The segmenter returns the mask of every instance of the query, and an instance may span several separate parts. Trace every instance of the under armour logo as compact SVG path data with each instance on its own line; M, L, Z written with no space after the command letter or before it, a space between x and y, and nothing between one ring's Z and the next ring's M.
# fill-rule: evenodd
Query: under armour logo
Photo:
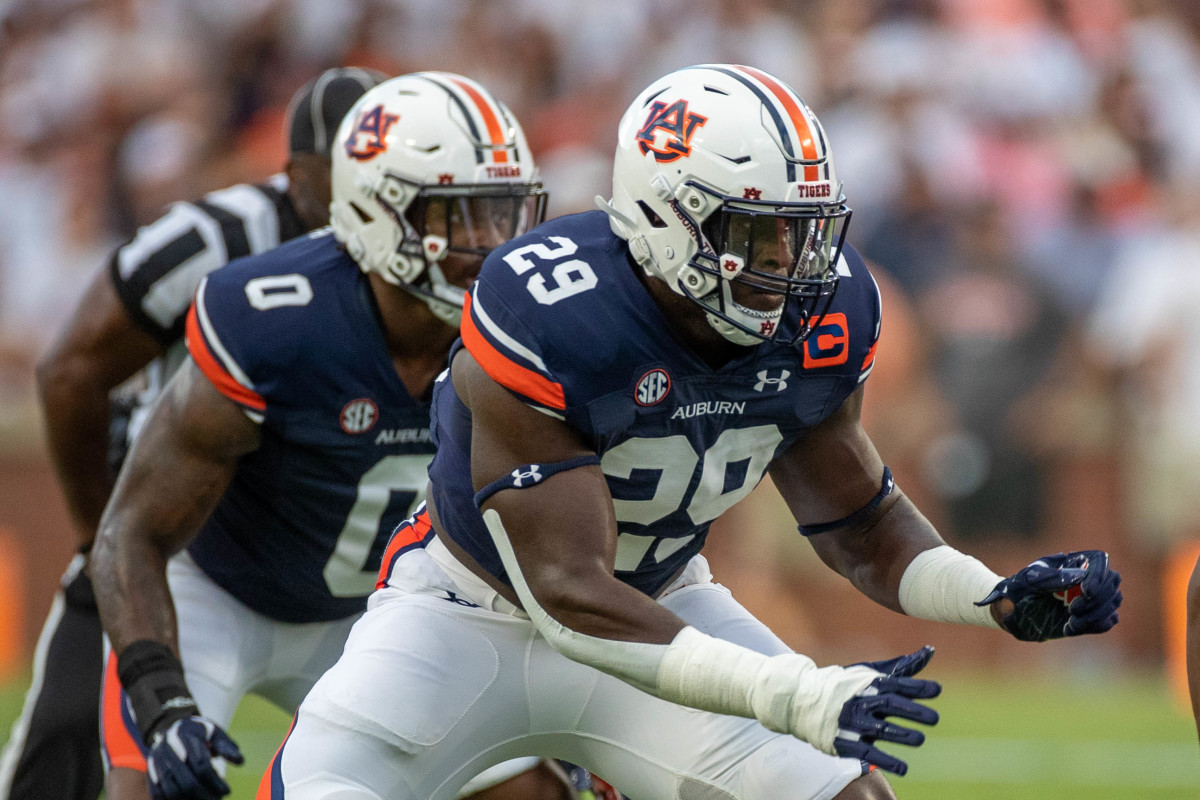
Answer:
M775 386L775 391L782 391L786 389L788 385L786 379L792 374L787 370L781 370L779 377L775 378L769 377L769 370L762 370L757 373L758 381L754 387L756 391L763 392L767 386Z
M539 465L533 463L527 472L522 472L519 468L512 471L513 485L516 488L522 488L524 481L528 480L531 484L535 484L541 481L544 477L539 470Z

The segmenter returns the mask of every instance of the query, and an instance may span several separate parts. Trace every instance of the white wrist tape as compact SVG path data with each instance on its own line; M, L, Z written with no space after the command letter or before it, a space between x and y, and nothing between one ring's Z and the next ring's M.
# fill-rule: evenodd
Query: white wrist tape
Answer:
M690 626L683 628L669 645L626 642L590 636L566 628L544 611L528 587L497 512L489 508L482 514L511 582L532 622L557 652L609 674L662 699L706 711L756 719L769 729L797 736L833 756L838 717L845 702L864 689L881 674L867 667L817 667L812 660L800 654L784 654L770 657L702 633Z
M657 697L699 709L757 719L768 729L793 735L810 743L827 754L833 755L840 713L845 702L865 689L881 674L867 667L818 667L806 656L790 653L770 657L704 634L689 626L682 629L669 646L659 668Z
M985 598L1002 578L976 559L945 545L921 552L915 557L903 574L899 589L899 603L909 616L933 621L973 625L1002 629L992 616L990 606L977 607L974 603Z

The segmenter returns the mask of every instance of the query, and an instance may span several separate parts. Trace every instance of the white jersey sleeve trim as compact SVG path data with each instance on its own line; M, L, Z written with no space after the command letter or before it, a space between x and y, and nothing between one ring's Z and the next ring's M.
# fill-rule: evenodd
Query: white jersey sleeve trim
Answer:
M207 314L205 300L205 292L208 280L206 276L201 282L197 291L195 302L197 318L206 342L220 360L227 371L238 383L251 392L257 392L253 383L221 343L220 339Z

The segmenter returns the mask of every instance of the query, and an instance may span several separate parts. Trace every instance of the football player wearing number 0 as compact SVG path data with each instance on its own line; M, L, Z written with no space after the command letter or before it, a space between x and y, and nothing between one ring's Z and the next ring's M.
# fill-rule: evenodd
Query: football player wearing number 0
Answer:
M41 634L33 666L34 677L24 710L0 756L0 800L97 800L103 789L105 768L101 760L99 708L104 651L101 626L91 583L83 568L118 467L149 406L186 353L183 337L184 320L196 287L204 275L243 255L262 252L328 223L330 142L339 122L360 95L387 76L351 66L326 70L299 90L289 104L285 137L289 155L285 171L258 185L236 184L192 202L179 202L115 251L110 262L97 272L74 313L38 366L39 393L52 457L75 527L78 552L67 570ZM135 394L116 389L138 371L143 379Z
M939 684L917 677L933 650L864 664L820 667L788 648L713 581L700 552L710 523L749 492L768 470L809 540L825 562L886 608L931 619L1005 629L1023 639L1103 631L1116 621L1117 581L1102 553L1068 554L1040 560L1008 580L948 546L899 490L858 422L864 384L876 356L880 298L861 257L843 241L850 215L819 121L788 86L757 69L707 64L666 75L636 99L619 124L612 199L595 211L557 219L491 253L468 298L449 378L434 389L433 430L437 442L428 507L395 534L384 557L380 586L339 661L311 690L269 774L274 798L443 800L474 770L533 747L585 766L638 800L698 797L862 800L894 797L882 771L906 772L891 743L918 746L938 715L922 701L939 694ZM428 663L468 665L430 672Z
M104 699L105 749L114 767L108 797L216 798L228 792L221 761L241 762L237 746L224 731L242 695L254 691L291 712L339 653L374 584L386 540L399 523L422 508L431 454L429 419L431 389L457 333L467 288L490 250L541 221L545 200L523 133L506 108L475 82L450 73L418 73L385 81L362 95L342 121L332 145L332 226L211 273L199 286L186 324L189 357L169 383L133 447L100 523L92 564L98 607L112 646ZM536 759L505 765L470 787L474 791L529 769Z

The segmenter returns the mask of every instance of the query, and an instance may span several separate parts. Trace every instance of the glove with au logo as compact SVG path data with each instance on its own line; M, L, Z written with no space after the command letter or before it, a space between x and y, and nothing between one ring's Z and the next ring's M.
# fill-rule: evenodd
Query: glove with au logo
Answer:
M1120 589L1120 574L1110 568L1108 554L1098 550L1086 550L1045 556L998 583L991 593L975 605L989 605L1006 598L1013 602L1015 609L1000 621L1015 638L1025 641L1040 641L1084 634L1105 632L1118 623L1118 609L1123 599Z

